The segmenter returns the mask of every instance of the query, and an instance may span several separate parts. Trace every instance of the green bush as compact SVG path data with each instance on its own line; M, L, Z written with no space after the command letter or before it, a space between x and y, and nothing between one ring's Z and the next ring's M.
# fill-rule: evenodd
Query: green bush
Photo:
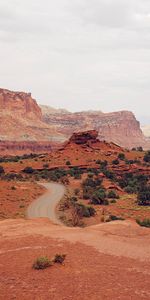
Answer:
M149 206L150 204L150 186L148 185L144 185L146 186L142 186L138 193L138 198L137 196L138 202L138 204L141 205Z
M48 162L47 164L46 162L44 165L43 163L43 168L48 168L49 166Z
M35 171L34 170L32 167L26 167L23 171L24 173L31 174Z
M71 165L71 162L70 161L66 161L66 165L69 165L67 166Z
M118 194L116 194L116 192L112 190L110 191L109 191L107 196L108 198L117 199L119 198Z
M125 159L125 154L123 153L119 153L118 155L118 159L123 160Z
M113 199L109 202L111 203L115 203L118 202L114 199Z
M96 212L94 208L90 206L87 206L81 203L75 203L75 208L77 213L81 218L84 217L88 218L94 215L95 215Z
M137 191L136 187L128 186L126 187L125 187L124 191L129 194L133 194L137 192Z
M106 194L105 190L101 188L101 189L96 190L93 194L92 196L91 203L96 205L100 204L104 204L105 205L107 201L106 198Z
M3 166L0 166L0 175L5 173Z
M66 254L56 254L53 260L54 263L64 264L63 263L66 257Z
M110 215L109 218L110 221L123 220L124 220L124 218L114 215Z
M140 226L150 228L150 219L145 219L141 221L142 220L136 219L136 221Z
M144 161L149 163L150 161L150 149L144 156L143 161L144 159Z
M52 266L53 262L52 264L52 260L51 262L48 257L44 256L42 257L38 257L34 263L33 266L33 268L38 270L43 269L45 269L51 266Z
M117 165L119 164L119 160L117 159L116 159L112 161L112 164Z

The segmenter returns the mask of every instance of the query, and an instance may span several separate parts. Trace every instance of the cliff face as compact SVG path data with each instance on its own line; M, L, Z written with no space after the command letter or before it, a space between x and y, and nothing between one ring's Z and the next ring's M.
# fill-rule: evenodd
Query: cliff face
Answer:
M133 148L131 147L136 147L140 145L146 148L148 147L147 142L140 128L140 123L136 119L133 113L128 111L123 111L111 113L93 112L83 112L77 113L63 112L63 114L58 111L53 112L47 108L47 110L42 109L43 113L43 119L46 123L51 124L57 126L57 131L69 138L72 133L75 132L89 130L93 129L98 131L98 136L100 140L106 140L109 142L113 142L124 147Z
M61 136L56 130L55 126L52 126L42 121L42 112L36 101L32 98L30 93L17 92L13 92L5 89L0 89L0 138L1 141L20 141L18 142L27 141L48 141L53 143L56 142L64 141L65 137Z
M12 114L15 113L16 115L16 117L21 116L25 118L38 119L42 119L42 113L40 108L36 102L31 96L31 93L18 92L14 92L4 89L0 89L0 111L8 114Z
M150 144L141 131L139 123L131 112L126 111L111 113L103 113L100 111L92 111L75 113L71 113L63 109L55 109L45 106L38 106L37 102L32 97L30 93L18 92L14 92L4 89L0 89L0 141L17 141L21 142L26 141L45 141L54 144L62 143L69 139L71 135L75 132L92 130L96 130L98 133L98 138L101 140L105 140L109 142L113 142L124 147L130 148L138 146L142 146L145 148L150 148Z

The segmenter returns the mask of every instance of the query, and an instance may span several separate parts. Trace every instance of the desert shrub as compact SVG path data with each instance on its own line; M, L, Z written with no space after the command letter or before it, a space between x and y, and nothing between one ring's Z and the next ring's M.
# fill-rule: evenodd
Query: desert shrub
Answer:
M101 164L101 160L97 159L99 160L96 160L96 164Z
M128 165L130 165L136 163L136 161L135 160L131 160L125 159L125 163Z
M43 168L48 168L49 166L48 162L47 164L46 162L44 165L43 163Z
M78 215L80 219L81 218L85 217L88 218L94 215L95 215L96 211L95 210L92 206L87 206L81 203L75 203L74 206L74 210L75 208L77 215Z
M112 164L117 165L119 164L119 160L117 159L116 159L112 161Z
M31 167L27 167L22 171L27 174L32 174L34 171L35 170Z
M98 172L97 168L87 168L87 172L89 173L93 173L94 175L98 175L99 171Z
M80 169L81 168L75 167L70 169L67 171L67 175L68 174L73 177L78 174L82 175L81 174L84 172Z
M5 173L3 166L0 166L0 175Z
M78 189L77 187L74 191L75 195L79 195L80 191L79 187Z
M104 161L100 161L100 165L101 169L105 169L107 167L108 163L105 159Z
M91 206L88 206L88 209L90 216L94 216L96 213L95 209Z
M112 190L108 192L107 197L110 198L114 199L118 199L119 197L117 193L114 191Z
M114 199L110 200L110 203L114 203L118 202Z
M11 190L16 190L16 188L17 187L13 186L12 185Z
M94 173L88 173L88 178L93 178L94 177Z
M107 202L106 197L106 193L104 189L101 188L97 190L93 193L91 201L91 203L96 205L101 204L108 205L106 204Z
M118 155L118 159L123 160L125 159L125 154L123 153L119 153Z
M137 224L138 224L143 227L147 227L150 228L150 219L145 219L141 221L142 220L136 219Z
M140 190L139 189L137 198L138 202L139 205L143 205L147 206L148 205L149 207L150 203L150 186L148 185L144 185L146 186L142 186Z
M125 188L125 191L128 193L137 193L141 188L141 187L146 185L148 181L148 176L140 174L139 175L135 175L132 173L127 173L125 174L124 174L122 178L118 180L119 185L121 188Z
M90 177L86 178L82 183L82 186L85 187L89 186L88 187L96 188L96 187L101 185L102 181L102 179L96 178L97 179L89 178Z
M81 179L81 174L75 174L74 177L74 179Z
M124 220L124 218L114 215L110 215L109 218L110 221L123 220Z
M13 173L7 173L9 174L5 174L3 177L3 179L9 181L14 180L18 180L22 181L23 180L23 176L21 174Z
M103 170L103 173L107 178L113 180L111 181L115 181L116 178L114 173L111 171L107 169L108 170Z
M126 186L128 187L125 187L124 191L129 194L133 194L137 192L137 189L136 188L131 186Z
M77 202L78 200L78 198L74 196L71 196L73 197L69 197L71 198L69 199L71 203Z
M52 262L51 259L50 261L48 257L44 256L42 257L38 257L35 261L33 265L33 268L38 270L43 269L45 269L51 266L52 266Z
M64 264L63 263L66 257L66 254L56 254L53 260L54 263Z
M150 149L144 156L143 160L145 160L143 161L147 163L148 162L149 164L150 160Z
M137 146L137 151L143 152L143 149L140 145L138 148Z

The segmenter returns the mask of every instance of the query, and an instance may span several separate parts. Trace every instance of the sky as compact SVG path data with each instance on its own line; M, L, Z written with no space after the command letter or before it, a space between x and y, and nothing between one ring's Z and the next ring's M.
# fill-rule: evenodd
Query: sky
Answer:
M132 110L143 122L150 122L150 0L52 0L0 0L0 87L12 90L31 92L38 103L67 109L72 111L91 110L100 110L104 112L123 110Z

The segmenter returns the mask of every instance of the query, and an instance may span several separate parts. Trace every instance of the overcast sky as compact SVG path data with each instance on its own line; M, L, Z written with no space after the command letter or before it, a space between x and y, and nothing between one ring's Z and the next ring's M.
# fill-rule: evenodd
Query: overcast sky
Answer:
M96 109L106 112L126 109L135 112L137 116L146 116L150 118L150 0L28 0L0 0L0 86L5 88L32 92L33 97L40 103L56 107L63 107L73 111Z

